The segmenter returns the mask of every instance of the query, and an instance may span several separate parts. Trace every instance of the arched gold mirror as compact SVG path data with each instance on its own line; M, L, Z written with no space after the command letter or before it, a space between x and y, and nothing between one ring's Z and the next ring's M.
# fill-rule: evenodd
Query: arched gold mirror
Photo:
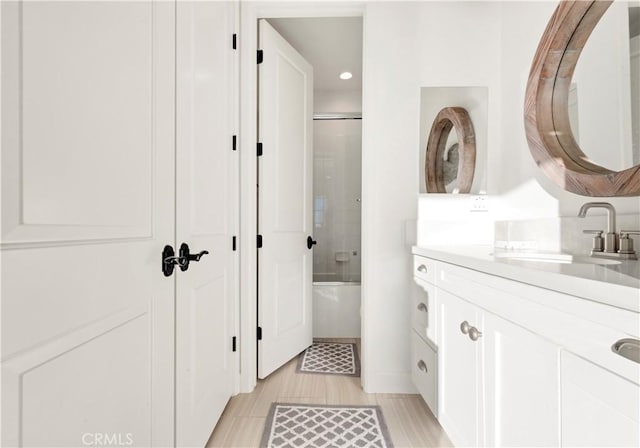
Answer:
M548 178L567 191L586 196L640 196L640 164L631 165L618 170L602 166L590 158L577 141L572 130L569 100L573 78L579 58L592 32L610 6L612 1L560 1L542 37L533 61L527 86L525 102L525 127L530 150L537 164ZM601 89L613 91L617 88L613 85L600 85ZM618 150L619 143L612 144L611 150ZM591 126L602 126L601 122L592 122Z
M426 147L425 179L427 192L432 193L469 193L473 182L476 157L476 147L474 129L468 113L463 107L446 107L439 112L433 122ZM457 141L453 142L449 139L452 128L455 129Z

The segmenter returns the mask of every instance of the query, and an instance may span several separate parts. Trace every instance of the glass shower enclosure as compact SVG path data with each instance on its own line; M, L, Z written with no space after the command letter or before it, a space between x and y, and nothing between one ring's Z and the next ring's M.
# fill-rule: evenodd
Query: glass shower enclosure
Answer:
M333 114L331 115L315 115L314 120L314 237L317 241L313 256L313 283L337 282L342 283L360 283L361 267L361 192L362 121L359 114Z

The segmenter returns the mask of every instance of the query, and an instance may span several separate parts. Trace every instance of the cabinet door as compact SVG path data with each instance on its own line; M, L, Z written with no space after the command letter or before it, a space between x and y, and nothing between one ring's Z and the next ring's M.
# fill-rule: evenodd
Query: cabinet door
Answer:
M481 438L480 430L481 424L480 396L481 376L481 340L473 341L461 331L461 324L466 321L471 326L482 328L477 308L443 290L438 290L439 328L439 345L438 372L439 384L438 388L439 418L442 425L456 446L479 446Z
M483 333L485 393L485 429L487 446L559 446L558 365L559 348L541 337L519 326L505 320L491 313L484 312L484 328L480 329Z
M561 357L561 390L562 446L594 447L599 446L640 446L640 388L638 384L631 382L568 352L563 351Z

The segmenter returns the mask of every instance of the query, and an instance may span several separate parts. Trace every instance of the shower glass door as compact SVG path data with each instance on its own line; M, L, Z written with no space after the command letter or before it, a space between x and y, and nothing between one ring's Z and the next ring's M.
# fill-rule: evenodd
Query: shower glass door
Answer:
M361 266L361 119L352 115L335 115L314 117L314 237L317 241L313 256L313 282L360 282Z

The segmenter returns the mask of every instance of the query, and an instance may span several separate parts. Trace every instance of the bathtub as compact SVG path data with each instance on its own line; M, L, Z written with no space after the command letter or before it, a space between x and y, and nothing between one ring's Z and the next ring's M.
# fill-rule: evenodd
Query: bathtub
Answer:
M316 275L314 280L329 280L327 281L313 281L313 338L359 338L361 334L361 315L360 311L361 299L361 286L359 280L351 282L332 281L330 276L320 276Z

